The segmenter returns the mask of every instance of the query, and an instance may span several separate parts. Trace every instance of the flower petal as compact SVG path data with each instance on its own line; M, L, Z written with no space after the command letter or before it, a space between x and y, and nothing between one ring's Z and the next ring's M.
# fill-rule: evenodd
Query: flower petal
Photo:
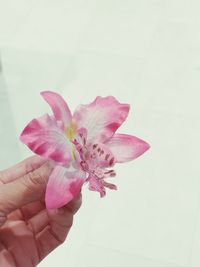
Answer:
M129 104L122 104L117 101L113 96L109 96L107 97L98 97L91 103L87 105L80 105L76 110L73 117L73 121L77 124L79 128L86 128L88 133L88 140L94 140L98 142L103 142L111 138L115 132L125 120L128 114L129 110Z
M40 155L64 165L68 165L70 161L72 156L71 149L71 143L69 143L63 132L58 125L54 117L51 117L47 114L39 118L34 119L27 125L23 131L20 136L20 140L30 148L34 152L39 155Z
M46 102L50 105L56 119L57 120L59 120L63 122L65 127L71 123L72 116L69 108L67 104L63 98L58 94L54 92L48 91L44 91L42 92L41 93L42 97L44 98Z
M115 158L115 161L119 163L121 162L125 162L130 161L140 156L141 155L150 148L149 144L142 140L134 136L127 135L123 134L115 134L112 139L111 139L105 144L109 147L113 154Z
M68 171L68 169L64 167L60 166L56 166L49 178L46 191L45 200L46 206L48 209L59 208L65 205L78 195L84 182L85 174L83 171Z
M93 166L94 168L99 167L105 168L107 167L111 167L115 164L115 160L114 156L109 147L102 143L96 143L88 145L87 150L88 150L86 154L86 160L91 167Z

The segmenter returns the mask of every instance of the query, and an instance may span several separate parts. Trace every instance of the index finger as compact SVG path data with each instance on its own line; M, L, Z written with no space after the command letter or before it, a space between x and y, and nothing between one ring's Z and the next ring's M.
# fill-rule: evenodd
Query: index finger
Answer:
M13 166L5 170L1 171L0 172L0 181L5 184L13 181L25 175L30 172L34 171L34 170L39 168L48 160L42 157L38 156L34 155L36 156L32 156Z

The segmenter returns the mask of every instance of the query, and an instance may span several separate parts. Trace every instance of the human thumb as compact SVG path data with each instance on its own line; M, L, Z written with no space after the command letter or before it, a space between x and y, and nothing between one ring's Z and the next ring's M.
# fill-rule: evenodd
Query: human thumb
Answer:
M44 198L45 189L47 184L47 182L52 170L52 166L46 163L39 168L25 175L18 179L6 184L0 186L0 226L3 225L6 220L9 213L27 204Z

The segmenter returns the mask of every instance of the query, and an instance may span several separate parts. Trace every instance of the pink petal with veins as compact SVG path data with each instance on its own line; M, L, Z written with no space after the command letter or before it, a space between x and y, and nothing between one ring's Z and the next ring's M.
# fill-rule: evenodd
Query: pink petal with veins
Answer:
M56 162L64 165L68 165L71 159L71 145L58 125L54 117L51 117L47 114L39 118L34 119L27 125L23 131L20 136L20 140L30 148L34 152L39 155L52 160L56 161Z
M41 92L42 97L44 98L46 102L50 105L56 119L57 120L59 120L63 122L65 127L69 125L71 122L72 117L71 112L67 104L63 98L58 94L54 92L48 91L43 91L45 92Z
M91 104L85 105L80 105L76 110L73 116L73 121L77 124L79 128L86 128L88 135L88 141L96 139L95 140L102 143L110 139L116 131L126 119L129 112L129 104L122 104L117 101L114 97L110 96L106 97L97 97Z
M87 147L88 151L86 159L90 166L94 166L95 168L95 165L102 168L112 167L114 165L115 161L115 160L114 156L109 147L104 144L100 143L93 143L95 144L91 144Z
M59 208L65 205L78 195L80 193L85 177L85 173L81 171L70 171L66 168L61 166L56 166L49 178L46 191L45 200L46 206L48 209Z
M120 163L130 161L140 156L146 151L150 148L149 144L142 140L134 136L127 135L125 134L115 134L112 139L111 139L105 144L109 147L113 154L115 158L116 162Z

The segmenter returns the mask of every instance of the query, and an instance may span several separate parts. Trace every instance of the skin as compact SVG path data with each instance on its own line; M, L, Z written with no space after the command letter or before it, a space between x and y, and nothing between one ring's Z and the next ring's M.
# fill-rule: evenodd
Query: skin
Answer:
M9 267L31 267L35 266L45 257L58 246L64 242L73 223L73 215L77 212L81 205L81 194L67 205L59 209L49 210L46 209L44 201L45 190L49 176L52 170L52 167L49 162L37 156L34 156L4 171L0 171L0 262L0 266Z

